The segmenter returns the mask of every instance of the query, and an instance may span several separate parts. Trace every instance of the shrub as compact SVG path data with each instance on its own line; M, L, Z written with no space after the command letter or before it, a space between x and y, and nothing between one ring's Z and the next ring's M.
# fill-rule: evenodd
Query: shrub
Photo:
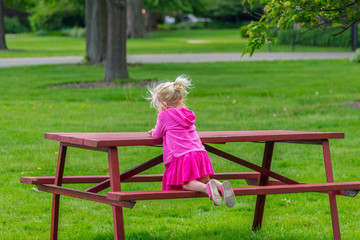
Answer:
M48 31L51 30L60 30L64 26L71 26L69 27L78 26L84 26L84 1L62 0L64 1L57 1L57 4L45 1L41 1L33 11L33 15L29 18L31 26L34 31L42 30L43 29Z
M42 29L37 31L36 30L35 35L40 36L69 36L62 31L58 30L49 31Z
M235 29L239 28L239 26L246 24L247 24L247 22L245 23L244 21L236 23L232 22L224 21L220 21L215 19L211 19L213 20L206 25L210 28L217 29Z
M204 29L205 27L205 23L201 22L196 22L198 23L182 23L174 24L175 29L178 30L182 30L199 29Z
M351 62L360 63L360 48L358 48L350 59Z
M157 27L162 30L182 30L199 29L204 29L206 23L202 22L198 22L196 23L180 23L168 25L158 24Z
M35 35L40 36L47 36L48 35L48 31L47 31L43 29L37 31L36 30Z
M65 35L71 37L85 37L86 32L85 28L78 27L75 27L67 29L62 29L61 32Z
M8 17L4 17L4 22L5 32L8 33L14 34L19 33L21 33L29 31L29 29L25 26L21 24L18 18L19 17L14 17L10 18Z

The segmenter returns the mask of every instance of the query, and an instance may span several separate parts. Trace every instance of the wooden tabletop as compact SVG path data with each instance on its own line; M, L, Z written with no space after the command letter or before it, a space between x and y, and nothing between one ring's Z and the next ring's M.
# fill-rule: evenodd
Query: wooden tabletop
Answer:
M277 130L267 130L263 131L208 131L198 132L199 137L203 143L215 143L238 142L278 141L302 141L311 140L334 139L340 139L344 138L344 133L338 132L307 132L299 131ZM162 145L162 139L154 139L146 132L96 132L92 133L86 132L81 133L45 133L44 138L47 139L54 140L65 143L94 147L105 147L126 146L149 145Z

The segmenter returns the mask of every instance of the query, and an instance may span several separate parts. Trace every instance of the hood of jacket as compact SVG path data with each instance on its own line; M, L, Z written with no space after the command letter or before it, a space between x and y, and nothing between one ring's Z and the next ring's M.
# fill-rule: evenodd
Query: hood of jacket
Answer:
M182 126L186 128L188 128L194 125L196 119L195 115L193 111L189 110L185 107L180 107L182 108L171 108L167 110L168 114L178 123Z

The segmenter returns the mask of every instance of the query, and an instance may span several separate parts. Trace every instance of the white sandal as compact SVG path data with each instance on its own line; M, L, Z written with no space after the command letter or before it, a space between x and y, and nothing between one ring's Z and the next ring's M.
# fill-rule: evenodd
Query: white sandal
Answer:
M222 184L221 193L224 199L226 206L230 208L231 207L233 207L236 201L235 195L232 189L231 185L228 181L224 181Z
M222 200L219 192L217 188L216 183L214 180L210 180L206 185L206 189L208 193L209 197L213 202L215 206L220 206L222 202Z

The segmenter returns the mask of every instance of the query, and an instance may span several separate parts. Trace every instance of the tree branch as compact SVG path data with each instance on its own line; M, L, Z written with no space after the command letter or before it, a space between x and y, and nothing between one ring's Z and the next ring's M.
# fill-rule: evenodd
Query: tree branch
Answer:
M353 2L344 6L340 8L332 9L320 9L319 11L329 12L336 11L342 11L348 8L358 4L359 2L359 0L354 0Z
M260 19L262 15L257 13L254 13L258 15L259 16L256 16L249 11L248 10L244 4L243 3L244 11L242 11L246 14L248 14L254 18L256 19Z
M360 21L360 17L356 19L352 22L352 23L344 27L343 26L343 30L337 33L332 35L334 37L341 34L351 27L352 26Z

